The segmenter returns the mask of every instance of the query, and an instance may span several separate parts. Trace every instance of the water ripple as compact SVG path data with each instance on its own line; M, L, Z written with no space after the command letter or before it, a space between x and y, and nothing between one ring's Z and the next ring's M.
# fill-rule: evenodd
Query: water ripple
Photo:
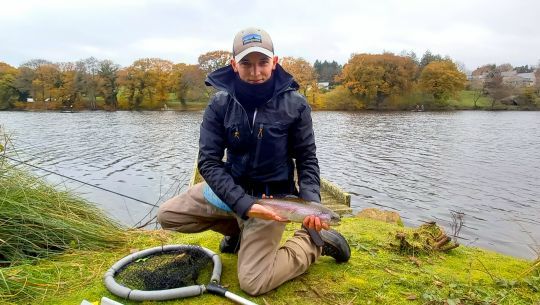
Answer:
M540 132L540 112L478 112L464 111L435 113L370 113L314 112L313 117L321 173L352 194L351 205L355 211L374 206L399 212L407 225L417 225L429 221L436 220L449 229L452 222L450 211L465 212L465 225L461 238L468 244L490 248L516 256L531 257L535 254L526 245L533 243L530 236L540 241ZM195 159L198 146L198 133L202 112L88 112L67 114L53 113L0 112L0 122L10 133L17 150L16 157L36 165L134 197L153 203L162 202L163 190L185 187ZM55 183L62 183L105 208L113 216L130 226L149 212L148 206L50 175L44 172L35 171Z

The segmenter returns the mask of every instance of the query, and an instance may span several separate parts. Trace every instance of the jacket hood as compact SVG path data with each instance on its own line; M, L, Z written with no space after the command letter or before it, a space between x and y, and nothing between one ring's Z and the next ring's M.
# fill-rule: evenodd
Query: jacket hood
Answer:
M236 73L230 64L213 72L208 75L204 83L208 86L212 86L218 90L227 92L234 97L234 82L236 77ZM280 64L276 64L276 68L273 72L273 76L275 79L275 83L274 96L284 91L289 88L296 90L300 87L299 86L290 74L283 69Z

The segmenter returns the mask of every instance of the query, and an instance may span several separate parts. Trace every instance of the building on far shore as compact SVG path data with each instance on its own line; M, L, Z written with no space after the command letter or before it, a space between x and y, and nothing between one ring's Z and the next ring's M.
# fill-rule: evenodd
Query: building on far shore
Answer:
M518 73L514 70L508 71L501 72L502 80L504 84L514 87L528 87L536 85L536 78L534 72L524 73ZM476 80L484 83L487 77L488 73L489 72L485 72L480 75L473 75L471 80Z
M327 90L329 89L330 83L328 82L319 82L317 83L318 89L322 89Z

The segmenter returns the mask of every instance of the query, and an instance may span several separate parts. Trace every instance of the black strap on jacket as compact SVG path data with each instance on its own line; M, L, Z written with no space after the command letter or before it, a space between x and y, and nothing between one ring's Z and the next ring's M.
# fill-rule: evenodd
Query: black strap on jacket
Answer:
M247 194L257 197L261 197L263 194L267 196L273 196L298 195L298 191L294 185L288 181L262 182L255 182L251 181L249 182L241 183L241 185L244 189Z

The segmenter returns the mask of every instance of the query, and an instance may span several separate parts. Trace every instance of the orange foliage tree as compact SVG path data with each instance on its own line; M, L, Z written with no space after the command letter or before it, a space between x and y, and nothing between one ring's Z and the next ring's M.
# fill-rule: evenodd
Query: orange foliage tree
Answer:
M208 90L206 87L204 82L205 78L205 72L197 65L189 65L182 63L174 65L172 77L173 91L176 93L177 99L181 104L185 106L187 101L200 101L208 98Z
M446 102L451 97L456 95L460 91L464 89L467 80L466 75L459 71L455 63L449 60L443 60L441 61L434 61L428 64L422 71L419 80L420 87L427 93L432 94L437 101Z
M173 69L173 63L167 60L156 58L144 58L135 61L132 65L124 69L120 73L120 84L124 86L126 91L128 100L131 106L135 108L142 107L152 109L162 107L165 102L168 98L168 94L172 89L171 76Z
M17 91L14 85L16 77L18 73L17 69L5 63L0 62L0 110L4 109L8 109L12 107L13 103L17 96Z
M201 70L208 74L216 70L229 64L232 57L232 53L228 51L220 50L212 51L206 53L199 56L198 59L199 66Z
M410 57L398 56L388 53L382 54L356 54L352 56L344 67L338 78L343 84L354 95L359 98L375 102L375 108L378 109L385 99L391 96L404 94L412 88L414 81L415 74L417 70L417 66Z
M295 80L298 84L300 88L298 89L307 97L307 91L310 90L317 91L317 74L313 66L303 58L283 57L280 61L280 65L289 73L293 76Z

